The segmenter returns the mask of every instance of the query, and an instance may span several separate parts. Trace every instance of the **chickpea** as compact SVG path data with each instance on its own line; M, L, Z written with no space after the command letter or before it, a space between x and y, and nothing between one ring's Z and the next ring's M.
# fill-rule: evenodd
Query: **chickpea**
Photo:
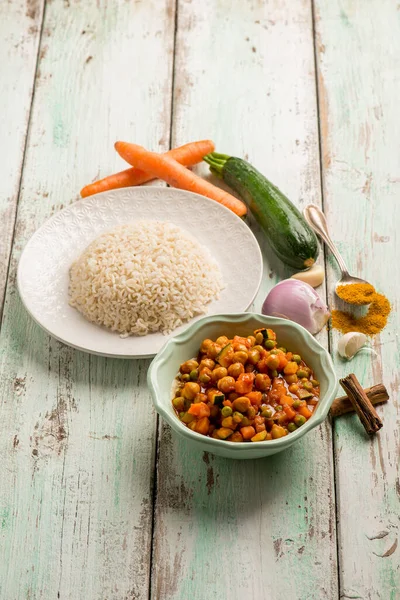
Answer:
M200 352L204 354L207 354L209 348L213 343L214 342L210 339L205 339L201 344L200 348Z
M204 385L206 385L211 381L212 377L212 372L209 368L205 367L200 371L199 376L199 381Z
M272 427L271 431L272 439L275 439L280 438L288 434L284 427L274 424Z
M197 361L193 359L194 360L189 360L183 363L180 367L180 372L183 374L190 374L190 372L198 368L199 365Z
M253 348L253 350L258 350L260 354L260 356L265 356L266 351L265 350L261 345L255 345Z
M247 417L251 420L255 418L257 410L256 412L256 410L252 405L247 411Z
M184 411L184 398L180 397L176 397L173 401L173 405L176 410L180 412Z
M248 350L248 360L252 365L256 365L260 360L260 352L256 349L252 348Z
M248 358L248 356L247 351L238 351L233 353L232 359L234 363L239 362L243 364L243 365L247 362Z
M255 386L258 390L263 391L267 391L269 388L271 384L271 380L267 374L259 373L258 373L255 378Z
M207 353L207 357L213 359L215 359L219 353L222 349L223 348L219 345L215 343L211 343L213 344L209 346Z
M235 352L247 352L248 350L247 346L243 344L239 343L235 343L234 346Z
M229 339L225 336L221 336L217 338L216 343L222 347L226 346L229 342Z
M240 374L244 373L244 367L242 363L238 362L234 363L228 367L228 375L229 375L235 378L238 378Z
M271 355L267 358L266 362L267 366L272 370L276 370L278 367L280 363L279 357L278 357L274 355Z
M295 394L297 393L299 389L298 385L294 384L290 384L288 388L289 392Z
M235 380L233 377L227 376L219 380L217 385L219 390L225 394L232 392L235 390Z
M202 402L206 403L208 399L207 400L207 395L203 393L197 393L195 397L194 398L193 402L196 403Z
M247 340L249 343L252 348L256 343L256 338L253 336L249 336L247 339Z
M216 367L212 372L212 378L213 382L216 382L225 377L228 375L228 370L224 367L219 366L221 367Z
M262 345L264 338L262 333L261 332L257 332L255 336L256 344Z
M289 361L285 367L284 368L284 373L287 375L292 375L297 373L299 369L298 368L298 364L294 361Z
M203 358L200 363L199 366L199 371L206 367L211 370L213 370L215 366L215 362L212 359L208 358Z
M200 387L197 383L193 382L190 382L186 383L182 391L182 395L185 399L192 400L195 398L196 394L200 393Z
M286 374L285 379L288 384L293 384L297 383L298 379L297 375L295 374L291 375L287 375Z
M242 413L246 412L250 408L251 404L250 400L246 397L243 396L238 398L233 402L233 410Z

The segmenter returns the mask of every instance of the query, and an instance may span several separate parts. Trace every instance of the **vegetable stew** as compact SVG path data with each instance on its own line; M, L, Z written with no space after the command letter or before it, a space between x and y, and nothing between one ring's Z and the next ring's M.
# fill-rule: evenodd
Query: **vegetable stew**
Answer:
M312 416L319 399L320 388L311 368L303 361L301 356L278 346L275 331L264 328L256 330L248 337L235 336L231 339L223 335L214 340L208 339L203 340L197 357L183 363L175 380L173 406L178 417L187 427L200 434L232 442L255 442L275 439L285 436L299 428Z

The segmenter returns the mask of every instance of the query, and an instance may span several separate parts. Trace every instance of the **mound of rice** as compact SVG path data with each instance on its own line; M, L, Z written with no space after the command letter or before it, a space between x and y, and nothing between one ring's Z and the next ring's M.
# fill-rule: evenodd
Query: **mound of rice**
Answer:
M196 315L205 314L207 304L217 297L223 286L220 270L206 249L184 230L168 222L139 221L132 224L118 227L102 235L92 242L70 269L70 305L76 308L91 322L108 327L125 337L129 335L143 335L158 331L168 333Z

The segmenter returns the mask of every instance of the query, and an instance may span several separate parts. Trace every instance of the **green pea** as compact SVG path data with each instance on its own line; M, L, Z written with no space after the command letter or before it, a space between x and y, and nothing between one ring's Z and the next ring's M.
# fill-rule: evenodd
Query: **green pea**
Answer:
M271 372L271 376L274 377L278 377L278 371L276 370L272 370Z
M278 350L279 350L286 354L287 351L286 348L282 347L279 347Z
M314 387L318 387L320 384L318 380L314 379L312 379L311 382Z
M305 381L303 384L303 388L309 391L311 391L313 388L313 386L311 382L309 381Z
M273 340L266 340L264 344L265 348L270 350L274 348L275 348L276 344L277 343Z
M302 426L306 422L306 418L302 415L296 415L294 418L294 424L298 427Z
M283 410L283 406L279 405L276 406L276 411L281 411Z
M297 371L297 375L300 379L308 376L307 375L307 374L305 370L304 369L300 369Z
M301 356L297 354L294 354L292 358L292 360L298 364L300 364L301 360Z
M287 426L288 431L290 432L294 432L297 428L295 424L296 423L290 422Z
M265 418L271 418L272 416L272 411L269 409L265 409L261 411L261 416Z
M272 349L270 352L271 355L275 355L279 353L277 349Z
M250 420L249 418L244 416L241 422L242 427L243 426L247 426L250 425Z
M197 369L195 369L190 372L190 380L195 381L199 378L198 377L199 374Z
M224 418L227 417L231 416L233 412L231 407L227 406L225 406L221 409L221 413Z
M182 419L185 415L185 412L183 411L179 413L179 417L182 421Z
M182 382L183 381L186 382L190 381L190 375L188 374L182 374L180 378Z
M296 409L299 408L301 405L301 401L299 400L295 400L293 403L292 407Z

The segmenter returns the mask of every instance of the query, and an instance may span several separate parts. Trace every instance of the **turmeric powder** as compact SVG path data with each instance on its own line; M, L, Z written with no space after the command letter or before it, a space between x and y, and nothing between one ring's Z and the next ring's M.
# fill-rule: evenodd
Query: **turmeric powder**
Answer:
M336 289L336 293L340 298L348 303L356 305L363 305L371 303L373 295L375 294L375 288L371 284L367 283L348 283L350 284L339 285Z
M351 314L338 310L332 310L331 321L332 327L336 328L344 333L353 332L360 332L369 335L374 335L380 332L386 326L391 307L387 298L383 295L375 292L370 300L370 305L367 313L364 317L356 318ZM351 284L343 287L351 287L351 285L360 285L358 284Z

